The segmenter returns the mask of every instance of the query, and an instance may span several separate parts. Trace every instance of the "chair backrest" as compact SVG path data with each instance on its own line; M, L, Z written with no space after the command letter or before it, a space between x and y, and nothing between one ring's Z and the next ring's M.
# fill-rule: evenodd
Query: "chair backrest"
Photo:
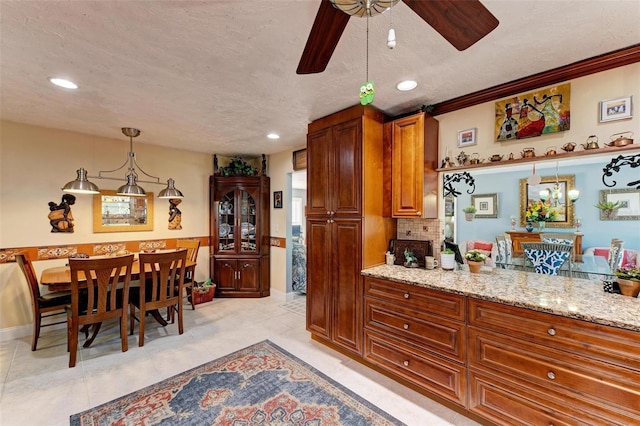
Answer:
M69 263L71 275L71 289L72 293L71 314L75 317L81 316L87 319L86 323L98 322L102 320L120 316L120 311L127 308L132 267L134 254L126 255L127 256L83 259L69 259ZM86 291L80 298L80 289L86 287Z
M570 257L573 247L573 245L549 243L521 242L525 258L525 266L532 267L536 273L552 275L557 275L559 270ZM569 272L571 275L571 264L569 261Z
M540 236L541 242L546 243L565 244L574 246L575 244L576 235L572 233L558 233L552 232L554 233L541 233Z
M608 258L607 260L610 268L612 271L616 269L620 263L623 253L623 249L624 241L620 239L613 238L610 243Z
M191 261L196 262L197 260L198 252L200 244L200 241L196 239L182 239L177 241L177 249L187 249L187 259Z
M499 235L495 237L496 239L497 255L496 264L511 264L512 260L513 251L512 242L508 235Z
M29 286L30 293L31 297L32 306L35 313L38 308L38 301L40 294L38 279L32 264L27 254L25 253L20 253L15 255L16 262L22 271L24 275Z
M171 251L162 253L142 253L139 255L140 267L140 303L145 303L148 309L153 309L181 303L184 281L186 261L188 250L183 249L175 251Z

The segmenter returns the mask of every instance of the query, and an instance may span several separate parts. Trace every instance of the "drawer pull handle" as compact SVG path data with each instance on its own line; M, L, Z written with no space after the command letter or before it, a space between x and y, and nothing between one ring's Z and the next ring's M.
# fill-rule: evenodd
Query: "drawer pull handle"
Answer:
M409 324L405 323L403 326L404 329L407 330L409 329Z
M556 377L554 373L554 372L551 371L547 373L547 377L552 380L554 380Z
M408 299L409 297L409 293L405 293L404 296L405 299Z
M553 328L549 328L548 330L548 334L552 336L555 336L556 334L556 330Z
M410 361L406 360L403 362L404 366L408 366L407 367L409 366L409 362Z

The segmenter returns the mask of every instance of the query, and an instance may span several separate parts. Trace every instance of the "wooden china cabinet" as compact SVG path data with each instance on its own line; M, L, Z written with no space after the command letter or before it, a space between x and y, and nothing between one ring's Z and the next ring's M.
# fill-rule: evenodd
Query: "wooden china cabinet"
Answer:
M214 175L210 177L210 237L213 244L213 252L210 262L210 274L217 286L216 295L220 297L264 297L270 295L270 252L269 231L270 221L269 214L270 178L264 175L227 177Z
M374 107L357 105L310 123L308 127L307 149L307 328L314 337L360 355L363 348L363 286L361 272L363 268L383 263L388 242L396 233L395 220L383 218L382 165L383 161L382 136L384 115Z

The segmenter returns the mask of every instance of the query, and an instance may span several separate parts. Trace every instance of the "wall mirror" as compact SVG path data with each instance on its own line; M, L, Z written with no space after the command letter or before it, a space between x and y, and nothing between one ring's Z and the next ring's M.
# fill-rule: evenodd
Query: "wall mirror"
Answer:
M519 181L520 192L520 204L519 208L520 222L520 226L526 226L525 213L529 204L540 201L540 191L546 191L550 194L553 190L556 180L559 183L561 196L556 200L552 200L551 204L553 209L556 213L556 218L554 221L546 222L546 227L569 228L574 227L574 208L573 204L567 197L568 190L575 188L575 175L562 175L560 176L549 176L541 177L541 182L537 185L529 185L526 178Z
M134 197L117 195L116 191L108 190L101 190L99 194L94 194L93 205L93 233L112 232L149 231L153 230L153 193L147 192L145 197Z

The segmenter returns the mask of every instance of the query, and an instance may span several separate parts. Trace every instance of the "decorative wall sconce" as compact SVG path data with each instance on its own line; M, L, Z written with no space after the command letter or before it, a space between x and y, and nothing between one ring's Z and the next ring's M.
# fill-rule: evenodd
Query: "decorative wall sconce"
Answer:
M67 183L62 189L65 192L85 194L98 194L100 191L96 185L88 180L88 178L116 180L124 180L126 183L118 188L116 192L120 195L144 197L146 194L144 189L138 185L138 182L162 185L159 178L146 173L138 164L136 160L136 156L133 150L133 144L132 140L140 134L140 130L126 127L121 129L123 134L130 138L130 145L128 157L122 165L117 169L106 171L99 171L98 176L89 176L84 168L77 169L77 179ZM169 199L180 199L184 197L181 191L175 188L175 182L171 177L167 181L167 187L158 193L158 198ZM128 164L129 165L127 174L124 179L105 176L102 173L114 173L124 168ZM139 180L134 165L146 176L156 180Z

